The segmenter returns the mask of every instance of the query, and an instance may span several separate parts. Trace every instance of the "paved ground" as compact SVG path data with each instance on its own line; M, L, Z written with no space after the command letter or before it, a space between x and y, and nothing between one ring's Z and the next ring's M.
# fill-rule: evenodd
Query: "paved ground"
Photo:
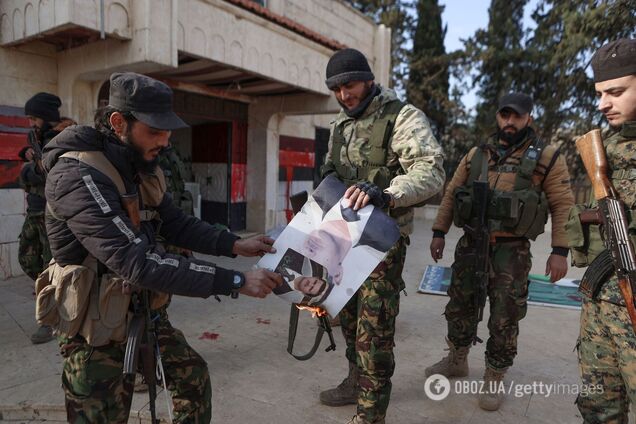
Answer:
M208 362L212 376L213 392L213 423L345 423L354 413L354 407L329 408L318 404L318 392L339 382L346 373L343 341L339 331L336 336L337 352L320 351L308 362L297 362L286 353L288 305L273 297L261 301L243 297L237 300L225 299L220 303L214 300L175 298L169 310L173 324L182 330L192 345ZM479 410L475 395L451 393L447 399L438 402L428 399L424 392L424 368L444 355L445 322L441 312L448 298L415 293L425 266L431 262L428 250L431 223L421 209L409 251L405 274L408 296L403 297L397 330L396 369L392 399L387 419L387 423L574 423L582 421L574 404L575 395L562 393L579 382L576 355L573 351L578 331L579 311L531 306L521 325L519 352L515 365L507 375L507 383L517 385L539 383L546 385L561 383L561 393L545 397L537 392L516 397L510 394L499 412L489 413ZM60 385L61 360L55 343L33 346L28 337L34 331L32 290L28 278L16 278L0 284L0 420L25 422L39 420L64 421L63 397ZM467 381L477 382L482 377L484 344L474 347L469 358L471 370ZM549 249L549 239L544 236L533 245L535 261L532 273L543 272ZM133 409L142 413L133 415L131 422L147 421L146 396L135 395ZM452 232L448 238L443 264L449 265L458 232ZM217 262L248 270L254 261L222 259ZM309 346L315 324L306 316L307 339L303 346ZM162 394L157 402L165 415L165 400ZM581 272L570 272L567 277L579 277ZM486 330L483 322L480 329L482 336ZM299 340L298 351L305 350ZM208 332L219 336L204 337Z

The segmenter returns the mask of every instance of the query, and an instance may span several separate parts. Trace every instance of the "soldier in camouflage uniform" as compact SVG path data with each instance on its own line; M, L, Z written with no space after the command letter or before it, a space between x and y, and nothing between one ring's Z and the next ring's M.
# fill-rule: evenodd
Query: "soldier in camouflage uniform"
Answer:
M490 236L488 296L490 301L489 335L485 355L484 393L479 396L479 406L486 410L498 410L504 396L489 388L497 389L517 353L518 322L526 316L528 289L528 274L531 268L530 239L534 240L543 231L548 212L552 215L552 253L547 261L546 272L554 282L565 276L567 269L567 239L564 225L573 202L565 160L553 146L545 146L530 127L532 102L529 96L517 92L502 97L496 117L499 130L487 144L472 148L461 161L446 189L433 229L433 237L430 248L434 261L441 260L445 244L444 237L453 222L461 227L479 213L473 205L472 182L478 179L489 182L489 203L486 217ZM467 357L470 346L477 341L478 318L476 313L475 246L470 235L464 234L456 246L451 282L448 292L450 299L445 309L448 328L447 343L450 349L448 356L425 370L426 377L440 373L447 377L463 377L468 375ZM525 208L514 206L526 204Z
M444 182L442 150L432 134L428 121L424 113L411 105L402 103L393 91L374 84L374 76L363 54L353 49L345 49L334 53L327 66L325 82L343 108L332 124L328 152L321 176L334 175L347 185L346 195L356 210L370 203L383 209L398 222L402 236L339 314L347 346L346 354L349 364L349 376L336 388L321 392L320 399L323 404L334 406L357 403L357 412L351 423L384 423L391 391L391 377L395 368L393 350L396 317L399 311L399 292L405 288L402 271L413 222L413 206L421 204L440 191Z
M617 275L613 274L609 280L597 282L601 286L591 290L598 293L592 298L584 296L581 314L580 333L578 348L580 370L583 386L596 389L578 397L577 404L585 423L627 423L630 406L636 405L636 337L618 286ZM609 169L608 173L621 199L631 211L626 211L631 220L629 227L632 244L636 244L634 221L636 206L636 81L636 39L621 39L605 45L596 52L592 59L596 92L599 99L598 109L605 115L614 134L604 140ZM603 249L602 242L597 237L587 248L588 263ZM583 225L570 225L581 230L578 234L572 233L571 246L581 253L580 246L575 241L583 238ZM571 221L578 218L578 214L571 214ZM589 233L597 231L594 224Z
M65 127L71 125L72 121L66 118L61 118L59 112L61 102L59 98L52 94L42 92L35 95L27 101L24 108L31 130L29 137L30 143L37 143L37 146L27 145L19 152L19 156L25 161L20 174L20 184L27 194L27 208L25 220L19 238L18 260L24 273L34 280L46 267L51 259L51 255L44 220L44 211L46 202L44 196L44 188L46 176L42 169L41 161L34 149L40 150ZM36 332L31 336L31 341L35 344L48 342L53 338L51 328L47 326L40 326Z

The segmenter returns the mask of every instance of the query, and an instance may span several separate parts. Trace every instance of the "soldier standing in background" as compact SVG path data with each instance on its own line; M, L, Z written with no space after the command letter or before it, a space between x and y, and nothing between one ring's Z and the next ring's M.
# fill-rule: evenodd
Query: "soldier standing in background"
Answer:
M20 174L20 184L27 194L27 208L25 220L19 238L19 247L18 260L23 271L33 280L45 269L51 258L51 254L44 221L44 213L46 202L44 195L44 190L46 175L42 168L41 159L41 150L47 143L67 126L74 124L72 120L60 117L59 109L62 101L56 96L52 94L41 92L30 98L26 103L24 108L31 130L28 136L29 144L19 152L19 156L25 161ZM39 326L36 332L31 335L31 341L35 344L45 343L53 339L52 332L50 326Z
M488 143L471 149L462 159L443 197L433 229L433 237L430 247L432 258L436 261L442 258L445 242L444 237L453 222L460 227L471 224L479 213L472 183L477 180L486 181L489 188L486 216L489 239L487 256L489 260L486 293L490 300L489 336L485 354L484 392L479 397L479 406L486 410L496 411L503 401L503 394L496 390L517 353L518 322L527 315L528 277L531 267L530 241L543 232L549 211L552 216L552 252L546 264L546 274L554 282L564 277L567 271L567 239L564 226L570 209L574 202L566 162L558 150L539 139L532 128L532 99L525 94L511 93L501 98L496 116L498 131ZM467 356L471 345L477 342L478 319L475 298L480 283L476 277L477 266L475 256L479 253L474 238L466 232L456 246L451 282L448 292L450 299L445 309L448 330L447 343L449 347L449 355L425 370L426 377L439 374L449 377L463 377L468 375Z

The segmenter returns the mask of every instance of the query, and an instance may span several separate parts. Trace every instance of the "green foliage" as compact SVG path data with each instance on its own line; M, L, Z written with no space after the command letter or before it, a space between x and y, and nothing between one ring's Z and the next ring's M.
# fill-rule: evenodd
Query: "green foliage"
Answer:
M447 27L442 25L442 14L444 7L439 5L437 0L418 0L416 6L417 21L412 36L412 49L408 81L406 85L408 101L425 112L438 139L444 135L449 119L449 112L452 107L449 100L449 57L446 53L444 43Z
M403 90L403 81L408 69L408 55L407 40L411 26L414 18L407 12L410 4L407 0L344 0L349 4L358 10L370 17L378 24L382 24L391 29L391 50L392 54L391 61L391 75L390 86L399 90Z
M591 57L600 46L618 38L635 36L636 32L636 0L543 0L537 7L532 16L537 25L527 42L525 71L521 83L524 91L533 96L535 103L536 128L545 139L559 143L570 165L570 170L575 178L581 178L583 174L573 141L575 137L603 124L602 116L596 111L597 107L590 63Z
M495 128L494 123L494 118L497 108L497 101L503 95L518 88L522 73L522 65L525 56L522 43L523 37L523 9L528 0L492 0L489 10L489 21L487 29L479 29L465 44L465 73L474 75L473 87L478 86L477 93L480 99L476 107L475 127L477 132L483 135L492 133Z

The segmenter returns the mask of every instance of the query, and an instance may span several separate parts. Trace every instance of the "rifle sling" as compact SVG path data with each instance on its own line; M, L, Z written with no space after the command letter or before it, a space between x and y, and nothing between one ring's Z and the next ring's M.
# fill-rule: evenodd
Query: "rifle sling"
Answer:
M303 361L307 360L314 356L320 344L325 330L320 326L318 327L313 346L309 352L303 355L297 355L293 353L293 348L296 336L299 317L299 310L296 304L292 303L291 305L289 326L288 341L288 345L287 349L288 353L298 360Z

